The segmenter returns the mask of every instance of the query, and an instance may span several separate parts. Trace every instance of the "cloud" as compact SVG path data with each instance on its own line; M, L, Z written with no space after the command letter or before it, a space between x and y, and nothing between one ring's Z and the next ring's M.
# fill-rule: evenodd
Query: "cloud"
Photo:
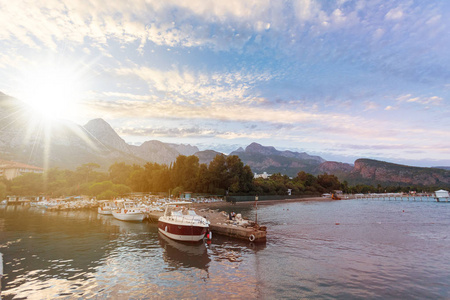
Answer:
M423 105L430 105L437 106L441 105L444 99L441 97L436 96L426 97L414 97L410 94L400 95L396 100L399 102L414 103L415 103Z
M397 7L390 10L386 13L385 18L387 20L398 20L402 19L404 14L402 9L401 7Z
M257 85L268 81L274 77L267 73L251 73L243 71L220 73L216 72L210 73L195 72L187 70L174 69L167 71L163 71L146 67L136 67L134 68L121 68L113 70L117 75L127 77L134 76L144 81L148 85L149 92L164 98L164 100L173 102L179 105L190 105L209 104L219 102L230 104L235 102L251 104L257 104L263 101L254 90Z
M365 101L367 102L364 102L365 109L363 110L366 111L375 110L379 108L379 105L375 102L369 101Z
M215 136L221 134L213 130L201 128L197 126L188 128L172 128L165 126L163 127L126 127L118 129L118 134L126 136L161 137L187 137L206 138Z

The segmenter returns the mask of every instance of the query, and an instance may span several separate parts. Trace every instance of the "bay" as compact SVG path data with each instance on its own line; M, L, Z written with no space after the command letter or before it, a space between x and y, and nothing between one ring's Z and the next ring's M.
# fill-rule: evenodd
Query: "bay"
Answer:
M110 216L99 215L94 211L69 211L53 212L29 207L13 206L0 206L0 253L3 253L4 275L1 281L2 299L161 299L165 298L188 299L219 299L243 297L253 299L400 299L450 299L450 240L448 236L450 221L450 207L448 203L359 200L340 201L307 201L258 206L258 222L268 228L267 243L261 245L214 235L212 242L195 245L184 244L166 239L158 234L156 224L122 222ZM251 219L256 217L255 207L237 205L220 208L227 211L234 210Z

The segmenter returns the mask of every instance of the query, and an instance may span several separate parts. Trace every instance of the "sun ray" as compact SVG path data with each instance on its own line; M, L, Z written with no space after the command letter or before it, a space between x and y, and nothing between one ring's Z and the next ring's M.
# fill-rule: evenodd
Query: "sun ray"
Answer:
M35 66L23 71L20 79L19 98L29 105L38 113L47 119L70 119L74 117L78 111L78 102L82 100L85 86L84 86L82 73L76 65L48 63L48 62Z

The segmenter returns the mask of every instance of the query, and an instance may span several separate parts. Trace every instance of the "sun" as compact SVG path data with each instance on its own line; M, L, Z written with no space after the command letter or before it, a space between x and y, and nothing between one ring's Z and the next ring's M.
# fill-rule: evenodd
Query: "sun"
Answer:
M48 119L70 119L77 113L77 104L81 99L83 90L81 77L75 68L70 66L56 65L49 64L44 66L41 65L27 71L20 79L21 83L20 94L20 99L27 103L37 112Z

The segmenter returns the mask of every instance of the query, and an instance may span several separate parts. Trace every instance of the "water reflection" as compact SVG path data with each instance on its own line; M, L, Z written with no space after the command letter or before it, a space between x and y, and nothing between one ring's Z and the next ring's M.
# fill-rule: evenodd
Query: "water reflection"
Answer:
M36 299L73 298L135 299L150 298L261 298L268 299L289 298L342 299L365 298L388 299L396 298L423 299L450 299L448 272L450 268L450 240L447 236L450 223L450 205L436 205L432 203L412 203L338 201L327 203L290 203L258 208L258 218L263 225L269 224L267 244L256 244L216 235L209 244L185 245L159 236L156 224L123 222L108 216L100 216L94 211L76 211L54 212L21 207L0 208L0 250L4 255L3 299L20 298ZM246 212L246 217L252 218L255 210Z
M172 267L175 269L182 267L187 268L196 268L201 269L207 271L209 264L211 260L208 254L207 248L204 242L193 244L183 243L172 240L161 234L159 234L159 242L161 246L164 250L163 255L164 260Z

